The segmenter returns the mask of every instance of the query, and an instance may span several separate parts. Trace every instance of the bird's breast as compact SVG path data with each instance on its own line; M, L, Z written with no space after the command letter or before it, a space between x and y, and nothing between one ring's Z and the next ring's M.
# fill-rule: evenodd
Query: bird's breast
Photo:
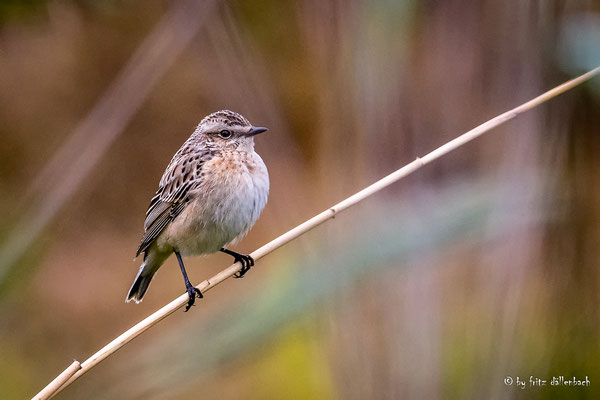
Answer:
M253 225L266 203L269 189L269 182L268 173L263 161L256 153L229 152L208 162L206 166L206 182L203 182L203 195L206 199L206 204L211 206L207 210L217 224L221 224L239 233L246 231Z
M192 242L183 247L191 248L186 253L196 254L215 251L227 244L235 241L244 236L255 223L266 204L269 190L269 182L268 173L263 161L256 153L250 155L244 154L226 153L206 162L203 166L203 180L201 184L191 195L192 199L184 212L174 222L181 225L181 231L187 232L181 236L193 237Z

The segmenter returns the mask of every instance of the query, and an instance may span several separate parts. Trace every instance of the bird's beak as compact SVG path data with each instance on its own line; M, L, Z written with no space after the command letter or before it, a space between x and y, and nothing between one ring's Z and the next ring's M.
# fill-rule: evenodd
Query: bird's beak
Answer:
M252 127L247 134L247 136L253 136L267 131L269 129L265 127Z

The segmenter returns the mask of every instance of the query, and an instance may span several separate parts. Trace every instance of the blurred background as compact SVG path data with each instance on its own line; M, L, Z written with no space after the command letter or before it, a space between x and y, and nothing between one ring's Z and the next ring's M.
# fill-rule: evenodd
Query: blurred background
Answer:
M234 250L247 253L370 183L479 124L600 63L600 2L591 0L501 1L353 0L346 1L6 0L0 2L0 287L0 399L31 398L75 359L82 361L125 330L183 292L183 283L174 257L166 261L141 305L123 303L141 260L131 261L142 235L144 214L166 164L203 116L225 107L240 112L253 123L271 129L255 145L271 171L271 194L266 209L253 230ZM181 399L193 397L228 399L365 399L600 398L600 108L600 80L596 78L453 152L261 260L243 280L229 280L210 293L188 313L180 311L139 337L60 394L61 399ZM230 257L222 254L187 260L190 279L196 284L231 264ZM591 387L529 387L530 377L551 380L553 376L591 380ZM525 389L516 388L517 377L529 383Z

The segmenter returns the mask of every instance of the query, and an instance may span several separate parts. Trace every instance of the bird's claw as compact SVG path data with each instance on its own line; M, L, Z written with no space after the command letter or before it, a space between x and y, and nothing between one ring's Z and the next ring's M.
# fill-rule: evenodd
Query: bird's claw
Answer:
M186 312L193 306L195 302L196 296L201 299L203 296L200 290L190 285L186 290L188 294L189 298L185 311Z
M239 261L242 265L242 267L239 271L234 274L234 278L243 278L246 273L250 270L253 265L254 267L254 260L250 255L238 254L235 258L235 262Z

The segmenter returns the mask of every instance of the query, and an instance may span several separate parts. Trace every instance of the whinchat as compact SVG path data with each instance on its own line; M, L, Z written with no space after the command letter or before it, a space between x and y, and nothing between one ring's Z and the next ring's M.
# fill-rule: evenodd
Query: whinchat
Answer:
M222 110L209 115L202 120L192 134L175 154L165 170L156 193L150 202L144 225L144 233L136 255L144 254L143 262L125 300L141 302L155 273L171 254L175 253L182 273L189 298L186 311L193 305L196 297L203 298L202 293L190 283L181 257L213 253L219 251L232 255L243 266L235 276L242 277L254 264L252 257L225 248L247 234L256 221L266 204L269 190L268 171L262 159L254 150L254 136L268 130L263 127L255 127L240 114L227 110Z

